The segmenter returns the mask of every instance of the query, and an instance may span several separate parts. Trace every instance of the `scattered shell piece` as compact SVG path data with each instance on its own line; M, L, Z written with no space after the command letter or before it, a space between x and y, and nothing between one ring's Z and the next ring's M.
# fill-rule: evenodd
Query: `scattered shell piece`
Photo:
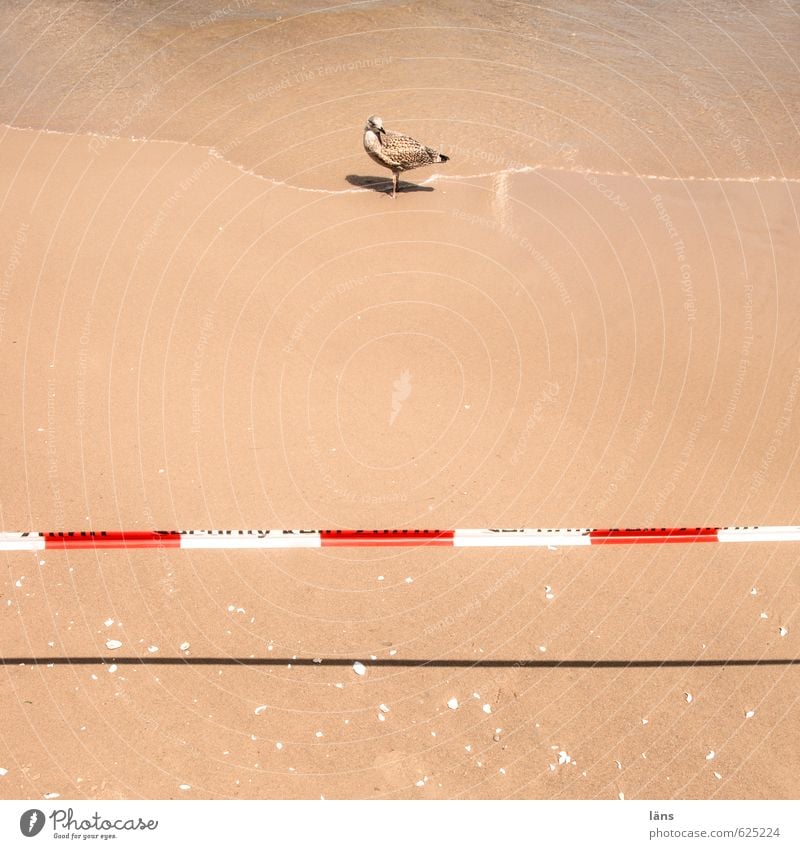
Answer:
M500 734L499 733L495 733L493 736L493 741L496 742L500 742L501 738Z
M54 792L50 792L43 795L43 798L48 800L51 799L59 798L60 797L60 793Z
M254 713L256 715L262 715L267 709L267 705L260 705L255 708Z
M505 775L506 773L506 772L505 768L500 767L499 772L501 775Z
M622 765L620 761L619 760L615 760L615 763L618 769L618 770L622 770Z
M114 619L110 618L109 618L104 621L104 626L109 627L114 624Z
M558 763L561 765L570 763L572 760L571 756L565 751L561 750L558 754Z
M113 650L118 649L122 647L122 642L118 640L114 639L110 639L106 641L106 646L109 650Z
M378 720L382 722L384 722L386 718L385 715L385 714L379 712L377 715Z
M722 777L721 774L715 771L714 773L713 773L716 779L721 780Z
M382 581L386 579L384 577L383 575L379 575L377 578L378 581Z
M689 692L684 692L684 697L687 703L691 703L693 700L693 695Z
M469 752L468 753L472 751L472 747L471 744L467 744L466 746L465 744L465 751Z
M0 777L1 777L5 776L8 772L8 770L0 767Z
M419 787L423 787L424 785L424 781L421 779L415 782L415 786Z
M545 588L545 597L547 600L551 600L555 597L552 591L552 587L550 585L546 585Z
M315 732L315 737L320 738L324 736L323 732L319 730Z
M458 698L453 697L448 700L447 704L450 709L454 710L458 709L459 705Z
M397 654L397 650L395 649L390 649L389 651L389 655L392 656L393 656Z
M111 673L115 673L119 667L115 664L111 664L108 668L108 672Z
M745 716L747 718L751 718L754 716L755 712L753 709L746 711Z
M313 663L317 664L321 664L323 662L322 658L316 657L314 658L313 659Z
M338 682L334 684L334 688L343 689L345 684Z
M625 798L625 797L623 792L619 792L618 797L620 800L624 800Z
M706 754L705 759L709 761L714 759L716 754L714 750L711 750Z
M487 714L491 714L492 710L491 705L487 703L483 705L483 712Z
M191 785L187 784L181 784L180 786L179 784L179 789L183 791L187 791L187 790L191 789Z
M379 706L379 710L384 713L386 713L390 712L390 709L386 704L382 703Z
M756 596L758 593L758 591L756 587L753 587L750 592L750 593L752 596Z
M761 612L760 617L763 621L764 620L768 619L768 614L765 612Z
M357 675L361 676L365 675L366 668L362 662L356 661L353 665L353 670Z
M154 645L151 645L147 647L147 651L150 653L154 653L158 651L159 651L159 647Z
M649 720L643 717L641 721L642 725L646 725L649 724Z
M278 741L277 741L275 745L275 746L277 750L281 750L284 748L284 744L282 742Z
M788 633L788 629L782 626L779 629L779 633L781 637L785 637Z
M546 646L544 645L539 645L538 648L539 651L543 653L546 652Z
M187 651L190 647L190 643L186 641L182 643L181 643L179 647L180 651Z

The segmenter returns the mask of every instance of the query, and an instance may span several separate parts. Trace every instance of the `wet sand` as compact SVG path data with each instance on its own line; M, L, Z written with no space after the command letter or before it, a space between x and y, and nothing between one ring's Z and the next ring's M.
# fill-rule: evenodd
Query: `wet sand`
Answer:
M410 91L383 112L387 125L414 132L453 155L447 166L409 174L395 202L360 147L360 127L375 91L350 103L323 147L303 136L296 151L252 157L265 138L287 137L288 102L252 148L241 124L188 137L185 124L127 127L113 139L98 125L1 130L0 345L5 393L1 498L3 529L319 527L548 527L797 523L800 362L798 355L798 177L791 155L779 118L765 130L775 144L747 169L723 132L719 158L672 156L670 170L639 143L638 154L586 161L586 147L564 132L549 139L549 159L499 132L503 115L477 100L478 119L447 128L434 120L442 93ZM797 798L797 674L800 586L791 543L537 551L90 552L5 555L0 590L4 729L0 737L0 798L127 798ZM308 68L349 60L350 53L299 52ZM307 88L283 86L270 94L302 108ZM457 41L439 43L466 53L470 30L462 21ZM383 25L408 11L388 4L375 13ZM349 70L322 75L327 86L344 85ZM345 12L325 27L353 27Z

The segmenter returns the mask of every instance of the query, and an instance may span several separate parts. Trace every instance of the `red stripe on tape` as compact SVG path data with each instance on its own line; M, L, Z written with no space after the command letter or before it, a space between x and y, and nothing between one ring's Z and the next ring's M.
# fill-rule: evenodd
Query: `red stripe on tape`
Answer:
M321 546L345 545L350 546L407 546L417 545L452 546L454 534L453 530L425 530L391 529L379 530L320 530Z
M591 544L672 543L701 542L718 542L717 527L695 528L662 528L618 529L597 529L590 531Z
M46 549L108 549L131 548L179 548L181 536L176 532L142 531L111 531L103 532L84 531L80 532L49 532L44 535Z

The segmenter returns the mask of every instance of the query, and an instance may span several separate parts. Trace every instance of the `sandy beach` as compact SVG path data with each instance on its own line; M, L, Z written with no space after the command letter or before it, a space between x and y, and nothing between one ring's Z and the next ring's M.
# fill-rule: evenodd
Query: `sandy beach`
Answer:
M508 4L368 3L343 6L185 3L160 14L155 3L85 4L67 14L58 4L9 3L0 18L8 46L0 91L0 350L4 392L2 530L351 527L607 527L798 524L800 171L796 13L764 3L737 10L642 3L624 17L607 4L561 3L549 11ZM0 635L3 647L0 798L479 798L594 799L797 798L799 578L795 543L632 547L548 551L382 550L4 553L0 587ZM404 175L397 199L360 144L364 119L371 114L449 154L450 162Z

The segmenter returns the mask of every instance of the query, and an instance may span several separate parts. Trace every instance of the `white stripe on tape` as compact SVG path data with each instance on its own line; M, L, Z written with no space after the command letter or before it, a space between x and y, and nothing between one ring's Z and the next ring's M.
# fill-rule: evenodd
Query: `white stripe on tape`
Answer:
M757 527L721 528L716 532L719 542L737 542L800 541L800 526L758 526Z
M18 532L0 532L0 551L41 550L45 549L45 539L37 534L25 534Z
M247 533L228 533L209 531L181 532L180 548L185 549L275 549L298 548L321 548L321 538L319 532L297 533L286 533L280 530L272 530Z
M453 545L457 547L475 547L564 546L590 546L589 528L571 530L515 529L504 529L500 530L488 529L458 529L454 531Z

